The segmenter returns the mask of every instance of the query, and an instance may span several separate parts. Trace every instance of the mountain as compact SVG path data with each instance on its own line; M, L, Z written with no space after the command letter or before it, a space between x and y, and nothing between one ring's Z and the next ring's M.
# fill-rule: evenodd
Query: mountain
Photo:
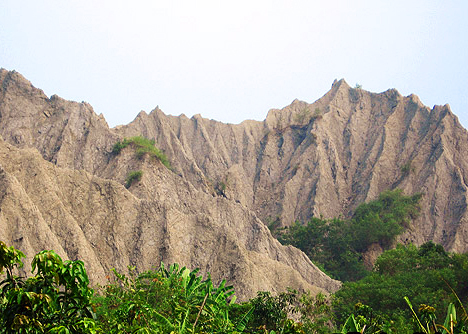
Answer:
M394 88L379 94L348 86L344 80L335 81L330 91L312 104L296 100L283 109L271 109L263 122L249 120L235 125L205 119L198 115L191 117L165 115L158 107L149 114L142 112L128 125L109 128L103 116L95 113L89 104L66 101L55 95L49 98L18 73L0 70L0 173L0 239L21 249L30 257L43 248L53 248L66 258L84 260L95 282L103 282L111 267L123 270L130 264L143 271L164 262L176 262L211 272L215 279L227 278L241 297L252 297L257 290L279 291L288 286L316 291L334 291L340 286L316 268L303 253L294 248L281 246L271 235L265 224L275 221L284 226L316 216L329 218L342 215L348 218L359 203L374 199L384 190L398 188L409 194L423 192L421 214L399 241L420 244L428 240L440 243L449 251L468 252L467 196L466 192L468 135L447 105L428 108L414 95L403 97ZM116 141L133 136L142 136L155 140L156 146L168 156L172 169L147 156L139 160L132 147L126 147L119 155L111 152ZM143 171L142 179L126 189L124 185L130 171Z
M3 138L0 142L0 239L24 252L28 264L36 252L45 249L53 249L64 258L84 260L92 282L105 283L112 267L125 272L128 266L135 266L140 272L159 266L161 261L167 264L175 262L192 268L199 267L203 273L210 272L215 282L225 279L235 286L238 297L242 299L253 297L258 290L282 291L289 287L316 292L335 291L341 284L322 273L299 249L282 246L253 212L241 204L214 194L210 186L196 187L174 170L170 170L157 160L146 157L140 160L130 146L117 155L112 153L113 146L121 136L116 128L110 130L102 116L97 116L88 104L65 101L56 96L48 98L19 74L2 70L0 74L0 131ZM143 178L127 190L123 185L129 171L143 170Z
M131 124L115 129L122 136L143 135L156 140L156 145L165 151L180 174L194 185L222 183L226 185L225 196L244 205L253 211L266 223L278 219L283 226L298 220L304 221L313 216L330 218L342 215L348 218L360 203L374 199L385 190L399 188L408 194L422 192L424 196L421 202L422 211L420 217L413 222L412 228L400 237L400 241L421 244L430 239L441 244L449 251L468 252L467 190L468 170L468 133L460 124L448 105L429 108L423 105L416 95L402 96L394 89L378 94L349 87L343 79L334 83L330 91L317 101L311 104L295 100L292 104L280 110L270 110L264 122L246 121L237 125L225 124L205 119L198 115L191 118L167 116L157 109L148 114L140 113Z

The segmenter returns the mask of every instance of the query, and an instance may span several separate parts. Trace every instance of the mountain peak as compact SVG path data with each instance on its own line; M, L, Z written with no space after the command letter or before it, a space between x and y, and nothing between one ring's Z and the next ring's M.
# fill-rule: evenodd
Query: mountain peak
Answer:
M424 192L420 214L399 241L421 244L429 240L440 243L448 250L468 252L468 161L468 134L454 119L444 118L449 109L435 106L433 113L415 97L401 98L392 90L378 94L351 87L343 80L337 80L323 97L311 104L297 99L284 108L270 110L264 122L247 121L236 125L206 120L195 114L192 118L169 116L156 108L148 115L142 111L132 123L111 129L86 105L55 98L42 99L18 75L1 70L0 81L13 76L7 89L0 90L0 145L0 165L17 183L15 192L5 190L0 182L0 211L0 238L33 256L44 245L63 250L70 258L78 256L90 265L89 271L105 274L112 266L123 272L129 266L136 266L138 270L147 270L163 261L211 272L213 279L227 278L244 297L254 296L258 290L279 291L288 286L334 291L339 285L317 269L303 253L292 247L283 247L273 237L264 223L274 220L282 227L297 221L306 222L312 217L349 217L359 204L377 198L382 191L399 188L407 194ZM131 144L116 154L113 149L120 140L137 136L148 138L144 148ZM127 186L128 175L136 171L142 171L142 178ZM156 160L167 156L169 168ZM158 151L151 148L153 140Z
M347 82L346 82L344 78L343 78L339 80L335 79L333 82L331 87L332 89L335 88L337 89L342 86L345 88L350 88L350 87Z

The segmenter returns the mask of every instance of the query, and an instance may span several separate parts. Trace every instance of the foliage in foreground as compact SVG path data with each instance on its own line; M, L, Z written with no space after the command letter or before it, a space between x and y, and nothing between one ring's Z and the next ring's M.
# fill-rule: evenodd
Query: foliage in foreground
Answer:
M331 276L342 281L355 281L362 278L368 274L362 259L362 253L366 251L371 244L378 243L386 250L393 243L396 237L404 231L409 225L410 220L418 216L419 208L418 203L422 195L418 194L411 196L404 195L400 189L383 192L378 199L358 206L352 218L348 220L338 218L327 220L313 217L305 226L298 222L283 230L274 231L275 235L282 244L292 245L304 251L312 261L320 266Z
M25 280L21 277L14 275L15 268L23 266L22 259L25 255L20 251L6 245L0 241L0 274L6 269L6 279L0 282L0 333L95 333L96 325L93 319L93 312L91 302L93 290L88 287L89 281L82 261L63 261L54 251L42 251L35 256L32 262L32 271L37 273L33 276Z
M223 280L216 288L210 278L203 280L201 276L197 276L198 270L191 271L185 267L181 268L175 264L166 269L163 264L157 271L149 271L139 275L131 272L129 277L114 272L116 276L116 281L106 286L102 295L96 298L98 321L106 326L108 333L133 333L137 332L146 333L229 333L242 332L251 311L247 312L237 319L232 319L229 313L235 301L233 286L227 286Z
M37 271L36 275L26 280L14 275L16 268L23 265L21 259L24 255L17 250L0 242L0 273L6 270L6 279L1 282L0 317L0 333L222 333L282 333L286 334L321 333L330 333L331 319L331 309L329 301L321 294L313 297L309 294L300 295L292 290L273 297L269 292L259 292L257 298L238 305L232 286L227 286L224 280L216 287L209 276L205 279L198 275L198 269L191 271L175 264L167 268L162 264L160 268L137 275L131 267L129 277L114 270L115 280L101 288L101 292L93 297L94 291L88 287L88 278L82 261L63 261L54 251L44 251L37 254L32 263L33 271Z
M198 270L191 271L175 264L166 269L163 264L158 270L136 275L132 272L129 277L116 273L116 281L106 286L103 294L95 298L98 319L105 327L109 333L129 333L140 332L173 333L273 333L296 334L313 333L322 334L331 333L332 315L330 302L321 293L314 297L308 293L300 295L292 289L273 297L269 292L259 292L257 296L249 301L241 304L235 303L234 289L230 286L225 286L225 280L215 289L210 278L204 280L197 275Z
M181 268L176 264L137 274L132 267L128 276L113 271L115 276L114 280L100 289L98 294L88 287L88 278L82 261L63 261L54 251L43 251L35 256L32 265L34 276L27 279L16 276L14 272L22 263L23 253L0 242L0 272L6 271L6 277L0 284L0 333L219 333L298 334L313 333L320 334L358 332L366 334L379 333L411 333L419 331L429 334L439 330L446 334L466 334L468 330L468 316L460 300L467 300L468 254L449 254L439 245L427 243L420 247L399 245L396 249L382 253L377 261L372 274L356 282L347 282L333 297L331 301L323 295L312 296L308 293L301 294L291 289L275 296L268 292L259 292L255 298L240 304L236 302L233 288L223 281L215 286L210 278L203 279L196 270Z
M435 319L443 319L451 303L457 307L460 314L464 313L460 300L468 300L468 287L466 283L468 276L468 254L456 254L446 252L442 246L429 242L418 247L411 245L406 246L400 245L395 249L384 252L377 260L372 273L364 278L356 282L346 282L339 291L334 294L333 308L338 322L343 323L351 313L357 312L366 317L392 328L394 333L410 333L418 329L418 325L409 321L413 315L406 300L411 300L413 305L418 305L418 317ZM464 326L463 322L459 321L459 326Z
M253 315L251 318L246 331L248 333L281 333L298 334L307 333L324 334L331 333L333 328L333 315L330 302L325 295L320 293L312 297L310 293L299 294L296 290L289 290L286 292L281 293L276 296L272 296L270 292L258 292L257 296L245 304L253 307Z
M136 137L124 138L122 142L121 140L114 144L113 148L112 153L116 155L120 154L121 151L128 146L133 146L136 150L136 155L140 160L146 155L152 158L158 159L161 163L169 169L171 169L170 163L166 155L161 151L155 147L155 142L153 138L151 140L141 136L134 136Z

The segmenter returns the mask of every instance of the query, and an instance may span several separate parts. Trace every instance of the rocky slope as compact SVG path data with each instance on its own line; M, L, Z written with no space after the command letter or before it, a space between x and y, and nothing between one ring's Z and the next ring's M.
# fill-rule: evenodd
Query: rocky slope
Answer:
M447 106L426 107L413 95L404 98L394 89L378 94L351 88L342 80L335 82L329 92L312 104L296 101L281 110L270 110L264 122L248 121L235 125L205 119L198 115L191 118L168 116L157 108L149 114L141 112L131 124L110 129L102 116L96 115L89 104L66 101L56 96L49 98L17 73L0 70L0 134L10 145L2 143L8 150L33 155L53 173L47 177L56 184L59 173L68 173L71 184L56 185L68 189L83 182L82 196L93 199L75 203L72 195L64 206L84 235L80 253L73 249L59 232L51 231L67 256L85 256L85 252L93 253L86 243L105 244L106 251L99 249L95 263L97 276L106 273L106 259L116 260L120 269L131 263L145 269L161 260L179 262L211 271L219 269L218 277L229 275L247 296L256 289L279 289L294 282L298 287L313 284L329 290L336 288L336 283L323 277L301 252L277 244L263 224L278 218L284 226L297 219L305 220L314 215L328 217L350 214L359 203L373 199L385 189L401 188L407 193L423 192L422 213L400 240L418 243L433 240L454 251L468 251L467 197L466 192L468 135ZM116 140L137 135L153 139L169 158L173 172L148 158L139 161L129 147L118 156L110 153ZM6 155L1 161L6 180L17 180L29 198L29 189L44 188L27 171L21 183ZM43 215L44 224L51 229L63 219L50 217L42 206L42 194L30 203ZM143 170L143 179L127 191L121 186L131 170ZM15 235L0 235L1 239L18 240ZM89 181L72 181L78 175ZM99 210L88 205L95 200ZM39 241L31 250L42 247ZM8 231L14 228L2 222ZM100 190L95 192L95 182Z
M237 125L223 124L197 115L192 118L167 116L157 109L148 114L140 113L131 124L115 129L122 137L141 133L150 138L155 138L158 146L167 152L177 170L194 185L205 183L224 183L226 187L225 196L251 208L265 223L280 218L282 224L287 225L298 219L303 221L313 216L334 217L340 215L350 216L358 204L376 198L383 190L401 188L408 194L423 192L424 196L421 202L422 212L409 231L400 237L400 241L420 244L431 239L443 245L446 249L461 252L468 251L467 185L468 169L468 133L461 126L448 105L429 108L423 105L415 95L403 97L394 89L378 94L351 88L342 80L335 83L327 94L313 104L297 101L280 110L270 110L265 122L247 121Z
M192 268L200 267L204 273L210 272L215 281L223 279L234 285L240 298L253 297L258 290L282 291L289 286L315 292L336 290L340 284L324 274L299 250L281 245L272 237L267 227L247 207L223 197L214 196L210 187L196 188L182 177L148 156L138 160L132 147L125 148L118 156L110 153L118 135L108 128L102 117L97 117L88 105L65 101L55 97L49 99L18 74L1 71L2 93L0 100L0 109L2 133L14 146L0 139L0 239L24 251L29 262L34 254L43 249L54 249L65 258L84 260L93 282L103 282L113 266L124 272L129 264L141 271L157 266L162 261L166 263L177 262ZM143 170L143 178L127 190L122 184L131 170Z

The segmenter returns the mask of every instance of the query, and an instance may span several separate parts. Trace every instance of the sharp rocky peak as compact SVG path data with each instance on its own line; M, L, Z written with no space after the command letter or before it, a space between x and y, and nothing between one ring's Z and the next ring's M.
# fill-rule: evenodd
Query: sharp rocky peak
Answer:
M280 290L288 286L319 291L334 291L340 285L317 269L303 253L291 247L283 247L273 238L264 223L276 218L284 225L318 216L328 218L351 215L359 203L376 198L380 192L400 187L406 193L423 192L422 212L399 241L420 244L428 240L440 243L447 249L461 252L468 251L467 181L468 177L468 135L447 106L427 108L415 96L403 97L394 88L378 94L351 87L343 80L334 82L329 92L313 103L296 100L284 108L270 110L264 122L248 121L233 125L205 119L200 116L167 116L157 107L149 114L142 112L129 124L110 129L103 117L97 116L89 104L72 102L55 97L48 98L19 74L0 69L0 133L4 140L0 142L0 163L2 170L0 238L26 251L29 256L43 247L56 248L70 258L80 257L87 262L97 281L112 265L123 270L128 265L135 265L143 271L161 262L174 262L212 272L214 279L228 278L245 298L253 296L257 290ZM138 135L154 140L158 149L168 157L171 170L150 155L136 155L135 148L127 147L118 155L112 152L115 143L124 138ZM131 171L142 171L141 180L128 185L126 179ZM39 227L33 228L30 219Z

